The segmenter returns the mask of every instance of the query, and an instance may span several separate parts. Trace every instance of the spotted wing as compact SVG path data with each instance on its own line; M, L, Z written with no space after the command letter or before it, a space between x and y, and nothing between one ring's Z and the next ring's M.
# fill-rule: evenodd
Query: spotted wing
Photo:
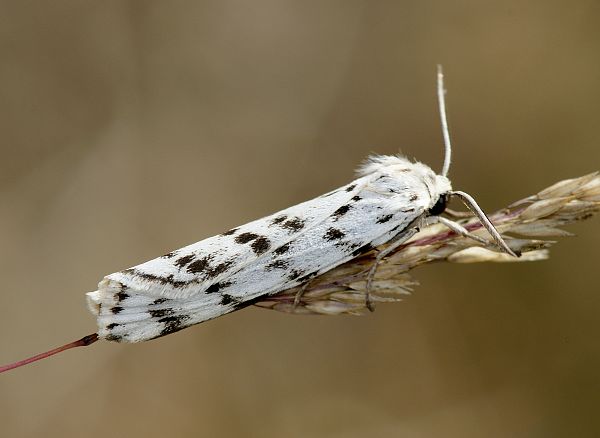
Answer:
M110 340L134 342L164 335L235 310L246 305L262 295L276 293L302 283L345 262L370 249L389 240L422 215L429 200L418 175L407 175L400 180L385 174L375 173L360 178L348 185L322 196L170 253L165 256L108 276L100 283L98 291L87 294L90 306L98 315L99 335Z

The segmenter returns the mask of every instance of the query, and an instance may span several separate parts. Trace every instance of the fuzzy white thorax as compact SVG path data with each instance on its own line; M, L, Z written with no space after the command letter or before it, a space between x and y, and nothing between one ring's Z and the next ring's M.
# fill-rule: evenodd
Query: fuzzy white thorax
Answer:
M400 180L406 180L410 176L416 179L420 179L424 184L429 196L429 203L425 208L432 208L442 194L449 193L452 189L451 182L446 176L437 174L428 166L419 162L412 162L403 156L397 155L371 155L357 170L357 176L361 177L373 174L384 173Z

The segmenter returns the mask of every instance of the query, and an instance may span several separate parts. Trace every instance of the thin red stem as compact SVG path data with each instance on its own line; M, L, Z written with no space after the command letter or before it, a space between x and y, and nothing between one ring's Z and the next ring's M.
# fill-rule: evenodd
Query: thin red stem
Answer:
M90 345L98 340L98 335L95 333L86 336L76 341L69 343L57 348L50 350L46 352L35 355L29 358L25 359L0 367L0 373L32 363L46 358L72 348Z

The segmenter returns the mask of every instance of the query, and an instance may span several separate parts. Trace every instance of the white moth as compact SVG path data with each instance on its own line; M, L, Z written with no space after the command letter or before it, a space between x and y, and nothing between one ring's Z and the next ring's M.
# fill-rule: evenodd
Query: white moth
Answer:
M236 310L263 296L273 294L297 286L414 228L440 204L451 190L450 180L442 175L437 175L428 167L420 163L412 163L402 157L383 156L371 158L359 171L359 178L332 192L177 250L129 269L108 275L100 282L98 290L87 294L89 307L97 316L99 338L122 342L137 342L155 338Z
M97 317L99 339L121 342L138 342L156 338L217 317L251 304L258 299L306 283L313 278L384 243L394 242L385 252L380 253L368 279L369 287L379 260L411 236L428 220L435 218L461 234L472 236L458 224L440 217L450 196L459 196L479 217L503 251L514 255L472 198L463 192L453 192L447 174L450 162L450 145L444 111L443 75L438 71L438 92L446 149L444 168L440 176L424 164L410 161L400 156L373 156L359 168L357 179L329 193L169 253L163 256L125 270L108 275L99 283L98 290L87 294L89 308Z

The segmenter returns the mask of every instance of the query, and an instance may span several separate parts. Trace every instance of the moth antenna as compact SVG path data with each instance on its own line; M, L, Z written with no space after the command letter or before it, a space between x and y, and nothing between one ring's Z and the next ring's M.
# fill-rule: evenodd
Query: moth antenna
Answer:
M520 254L515 253L507 244L487 216L470 195L461 191L454 191L450 192L450 196L457 196L465 205L470 210L475 214L500 248L509 255L516 257L520 257Z
M28 358L0 367L0 373L7 371L47 358L51 356L72 348L86 346L92 344L98 340L98 336L95 332L82 338L76 341L68 343L62 346L48 351L43 353L38 354Z
M438 64L437 69L437 90L439 109L440 117L445 148L445 154L442 172L442 176L447 176L451 161L451 143L446 113L445 95L446 91L444 87L444 80L442 66Z

